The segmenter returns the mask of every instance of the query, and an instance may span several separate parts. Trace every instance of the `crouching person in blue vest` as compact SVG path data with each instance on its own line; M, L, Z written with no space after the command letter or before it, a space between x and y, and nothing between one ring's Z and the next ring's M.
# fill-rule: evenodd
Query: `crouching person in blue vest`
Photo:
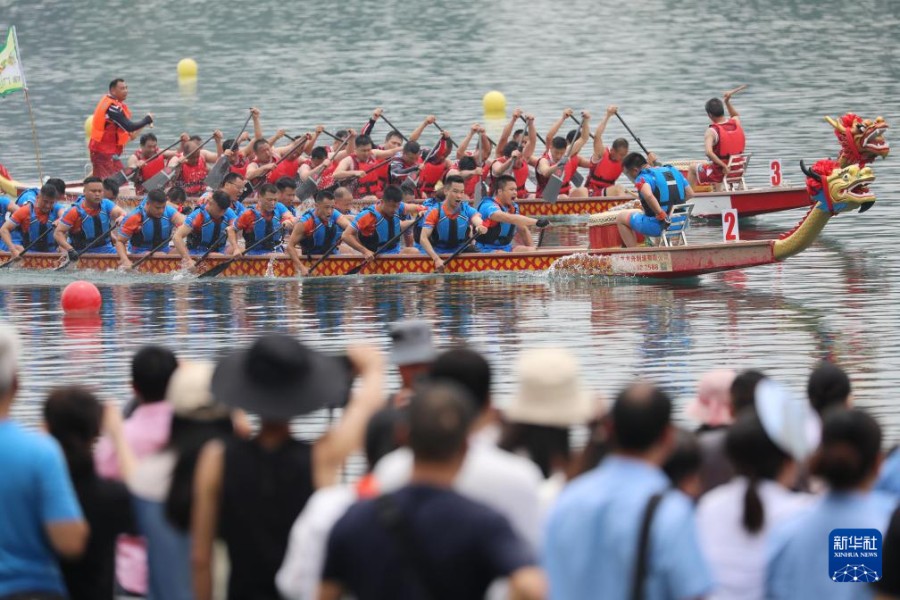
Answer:
M245 243L245 249L244 253L248 256L282 252L282 242L285 238L285 232L292 229L294 222L293 213L283 204L277 201L278 189L274 184L266 183L260 187L256 207L248 208L239 215L232 226L236 231L242 233Z
M693 197L694 193L686 178L673 166L650 167L644 157L638 153L630 153L623 161L623 171L630 180L634 182L643 208L619 211L616 222L621 236L626 247L636 247L638 243L635 232L651 237L659 237L668 225L670 216L675 205L683 203Z
M494 197L486 197L481 200L477 209L488 232L476 238L478 250L485 252L506 251L528 251L534 248L530 227L544 228L550 224L546 218L536 219L519 214L519 206L515 201L518 191L515 177L504 175L496 179L496 192Z
M162 242L170 240L174 231L185 222L185 217L173 206L169 205L166 194L161 190L153 190L147 195L142 203L127 216L118 230L113 236L121 267L129 269L132 265L129 254L143 254L161 245L156 253L168 253L170 247Z
M336 244L340 245L339 241L344 232L351 224L350 219L335 208L335 201L333 193L328 190L320 190L316 195L314 208L304 213L292 231L285 250L291 257L296 272L304 276L308 274L308 266L302 263L300 253L297 249L298 245L306 256L323 255ZM331 255L339 254L339 248L335 248Z
M83 195L64 215L57 225L54 237L59 248L68 255L69 260L77 260L79 252L86 250L90 253L105 254L112 254L116 252L111 239L112 231L125 216L124 209L116 205L114 201L104 198L104 185L100 178L91 176L83 180Z
M173 238L174 247L184 259L186 266L194 266L192 255L202 255L208 251L233 255L237 249L237 241L234 229L230 227L236 219L235 213L231 208L232 199L224 192L219 190L214 192L210 201L204 205L195 209L187 218L184 224L177 229Z
M444 185L445 199L440 206L431 209L425 218L419 238L419 244L421 251L431 257L434 262L435 272L442 272L444 263L439 254L452 254L468 243L469 229L474 227L477 234L484 235L489 232L484 225L482 216L471 206L462 202L465 198L465 181L460 175L451 175L446 178ZM472 251L479 251L476 247L472 246Z

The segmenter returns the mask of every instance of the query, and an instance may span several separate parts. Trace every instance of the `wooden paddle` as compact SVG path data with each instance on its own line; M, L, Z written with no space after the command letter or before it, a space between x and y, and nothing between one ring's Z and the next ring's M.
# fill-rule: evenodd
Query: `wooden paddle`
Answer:
M398 133L405 142L409 141L407 137L398 129L382 114L380 117L392 130Z
M417 172L418 178L414 179L411 175L404 180L400 187L407 190L411 190L414 194L418 188L419 180L421 176L421 166L420 164L418 174ZM434 145L424 160L422 165L427 164L429 160L433 157L440 145L440 141L438 144ZM452 144L452 140L448 140L448 143ZM443 131L438 127L439 130Z
M724 95L732 96L745 90L748 86L747 84L743 84L725 93L727 94Z
M545 202L554 203L557 201L560 190L563 184L563 177L566 166L571 157L572 151L574 147L574 143L569 145L566 153L556 166L548 182L544 188L542 196Z
M342 236L337 236L336 240L308 270L307 272L307 276L311 274L315 269L339 247L342 241Z
M445 271L449 263L452 261L462 253L466 251L477 236L477 230L473 230L472 234L464 241L464 243L445 260L444 259L442 270Z
M171 180L180 167L180 163L179 166L172 169L165 168L144 183L144 187L148 192L164 188ZM211 136L194 150L183 157L185 159L198 152L215 137Z
M54 231L55 226L51 225L47 230L31 243L27 246L23 248L22 252L16 257L10 259L1 265L0 264L0 269L8 267L12 264L22 259L27 252L33 248L39 243L50 233Z
M219 237L209 248L194 264L194 268L199 267L202 263L206 261L211 254L217 249L223 246L227 238L227 227L226 230L221 233Z
M123 185L141 169L136 167L130 169L129 173L125 173L125 169L122 169L111 177L119 187ZM165 148L157 152L148 159L144 160L145 164L150 162L173 148L181 142L180 137L177 141Z
M525 128L524 131L527 137L528 129L528 123L526 118L523 115L519 117L521 121L525 124ZM536 136L539 141L546 146L546 140L539 134L541 133L536 132Z
M78 261L80 257L92 249L98 246L111 235L112 232L117 226L113 223L102 235L97 237L81 250L76 252L75 257L68 260L60 266L56 267L53 271L60 271L66 269L71 264Z
M355 267L346 273L346 275L353 275L357 274L367 265L400 239L406 232L410 228L414 228L426 213L420 213L412 224L405 231L401 226L401 231L396 235L381 246L374 252L372 259L363 261Z
M135 270L139 266L150 258L157 252L170 243L174 234L174 233L177 228L173 228L169 237L153 248L141 258L137 262L133 263L129 270Z
M306 180L296 189L295 194L300 201L304 201L314 196L318 191L318 184L321 179L321 172L319 178L315 180L312 176L308 176ZM345 145L349 142L349 136L347 136L334 151L333 155L335 155L342 150Z
M207 278L216 277L227 269L229 265L233 263L240 258L244 256L248 252L258 247L272 238L284 229L281 225L270 233L262 238L240 253L205 272L200 274L197 278Z
M645 153L646 154L650 154L646 147L642 144L641 139L637 137L624 120L617 111L615 114L618 119L632 137Z
M230 158L224 154L219 157L207 176L205 182L208 187L215 189L220 187L230 168ZM252 112L248 117L238 135L233 140L230 150L234 153L238 152L240 145L240 139L252 118Z

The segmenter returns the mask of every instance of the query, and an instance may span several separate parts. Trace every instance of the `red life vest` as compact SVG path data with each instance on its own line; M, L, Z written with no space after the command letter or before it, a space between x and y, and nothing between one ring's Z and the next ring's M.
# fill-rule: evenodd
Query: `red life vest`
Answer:
M569 158L564 167L563 174L563 184L560 189L559 194L567 194L570 190L570 181L572 177L577 170L578 166L578 162L577 157L573 158ZM535 176L537 185L536 196L539 198L543 196L543 191L552 176L552 171L550 176L545 177L540 174L538 168L535 168ZM552 159L549 152L545 152L541 159L546 159L549 164L553 164Z
M236 173L242 176L242 178L246 178L247 169L250 163L243 154L239 154L236 161L231 164L229 168L230 172Z
M739 121L730 118L722 123L714 123L709 126L717 132L718 141L713 147L714 154L719 157L722 161L727 162L732 155L740 154L744 152L745 146L745 135ZM717 165L713 165L714 170L718 173L722 173L722 169Z
M419 184L420 195L429 198L434 196L436 184L441 181L449 170L445 161L441 161L440 163L436 164L432 162L425 163L420 169Z
M166 158L161 154L141 167L135 180L135 187L138 194L144 194L145 190L142 184L147 181L165 168ZM140 149L134 151L134 157L139 161L145 160Z
M258 167L262 167L269 164L276 162L277 160L274 155L275 154L271 154L267 161L263 162L257 157L251 161L256 163ZM258 176L251 180L251 185L256 186L261 184L267 178L268 174L268 173Z
M613 161L610 156L609 149L605 148L602 157L598 163L592 165L587 184L590 196L601 195L604 189L615 184L616 181L623 171L623 165L621 161Z
M513 167L511 172L516 181L517 187L517 198L524 198L528 195L525 186L528 179L529 167L526 161L522 160L519 168ZM504 164L510 159L504 156L486 164L484 168L483 175L486 180L490 181L490 191L492 195L496 193L496 184L492 172L492 168L495 163Z
M187 196L199 196L206 188L205 180L208 174L208 170L206 162L203 157L199 157L196 164L192 165L187 162L181 163L179 176L175 184L182 188Z
M267 174L267 182L273 184L279 179L283 177L287 177L291 179L296 179L301 163L299 156L297 159L286 159L282 161L273 169Z
M381 196L389 176L390 163L386 163L382 166L375 169L363 176L357 179L357 183L354 191L354 198L359 198L370 195ZM353 170L360 170L364 171L371 168L380 161L376 160L373 156L367 163L360 163L356 156L351 156L352 162Z

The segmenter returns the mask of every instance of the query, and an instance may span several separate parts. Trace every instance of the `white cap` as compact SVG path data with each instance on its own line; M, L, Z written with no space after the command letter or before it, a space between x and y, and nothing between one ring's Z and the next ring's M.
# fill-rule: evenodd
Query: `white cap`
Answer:
M755 406L764 430L773 443L797 461L802 461L809 457L818 447L821 439L821 421L806 399L790 393L786 388L769 379L763 379L757 385L755 391Z

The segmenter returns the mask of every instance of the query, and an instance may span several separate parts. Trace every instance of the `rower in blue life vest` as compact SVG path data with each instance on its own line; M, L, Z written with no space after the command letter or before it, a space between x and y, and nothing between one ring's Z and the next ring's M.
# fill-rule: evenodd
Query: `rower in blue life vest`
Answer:
M367 261L373 260L375 252L379 251L383 254L419 254L416 248L401 248L400 233L404 232L416 222L415 217L425 210L419 205L407 205L402 202L402 192L399 186L388 185L381 201L362 210L343 233L341 240L353 249L361 253ZM389 243L389 247L382 247Z
M509 175L503 175L497 179L495 197L484 197L479 204L477 209L488 232L476 238L477 248L483 252L506 251L528 251L534 249L533 239L529 228L534 226L541 228L549 226L549 220L544 218L536 219L519 214L519 206L515 201L517 197L517 184L515 178Z
M425 218L419 238L420 249L433 259L435 272L442 272L444 264L438 253L452 254L469 243L469 229L473 227L477 234L483 235L488 233L481 215L470 205L463 202L465 198L465 181L460 175L447 176L444 186L445 199L440 206L431 209ZM474 252L477 248L472 247Z
M237 248L237 240L235 232L231 226L237 217L231 207L232 200L225 192L219 190L214 192L211 199L206 205L196 208L187 218L184 224L179 227L173 237L174 246L187 263L193 266L194 262L190 255L201 255L211 250L214 254L218 252L233 256Z
M231 228L243 235L245 242L245 255L259 255L282 252L281 246L285 236L285 232L292 229L294 222L293 214L284 204L277 202L278 190L274 184L266 183L260 187L256 206L245 210L235 221ZM254 244L259 244L255 248L250 249Z
M100 238L106 238L89 248L89 253L108 254L116 253L109 235L125 216L125 211L113 201L103 197L104 193L103 181L98 177L90 176L83 180L83 195L65 214L59 222L54 233L54 238L61 251L67 253L69 260L77 260L77 252L83 250Z
M303 254L307 256L322 255L332 247L341 237L343 233L351 224L350 219L338 211L335 207L334 195L329 190L320 190L315 196L315 207L303 214L299 222L293 229L285 250L290 256L294 264L295 271L305 276L308 272L308 266L303 264L297 246L301 248ZM333 251L332 255L339 254L339 248Z
M652 237L660 237L667 226L674 206L685 202L693 197L694 193L686 178L675 167L668 165L657 167L650 167L643 155L635 152L626 156L623 162L623 172L635 184L643 209L624 210L619 212L616 221L621 236L627 248L639 245L635 232Z
M56 203L58 192L57 188L49 183L45 183L31 201L25 203L17 208L6 220L0 228L0 239L7 247L13 258L19 256L25 247L35 243L34 252L54 252L58 248L54 239L48 231L53 225L57 218Z
M176 208L168 204L166 195L161 189L150 191L142 203L127 216L118 230L113 236L121 267L130 268L132 263L128 255L145 253L169 240L175 230L185 222L185 216L178 212ZM164 254L169 252L168 243L155 252Z

